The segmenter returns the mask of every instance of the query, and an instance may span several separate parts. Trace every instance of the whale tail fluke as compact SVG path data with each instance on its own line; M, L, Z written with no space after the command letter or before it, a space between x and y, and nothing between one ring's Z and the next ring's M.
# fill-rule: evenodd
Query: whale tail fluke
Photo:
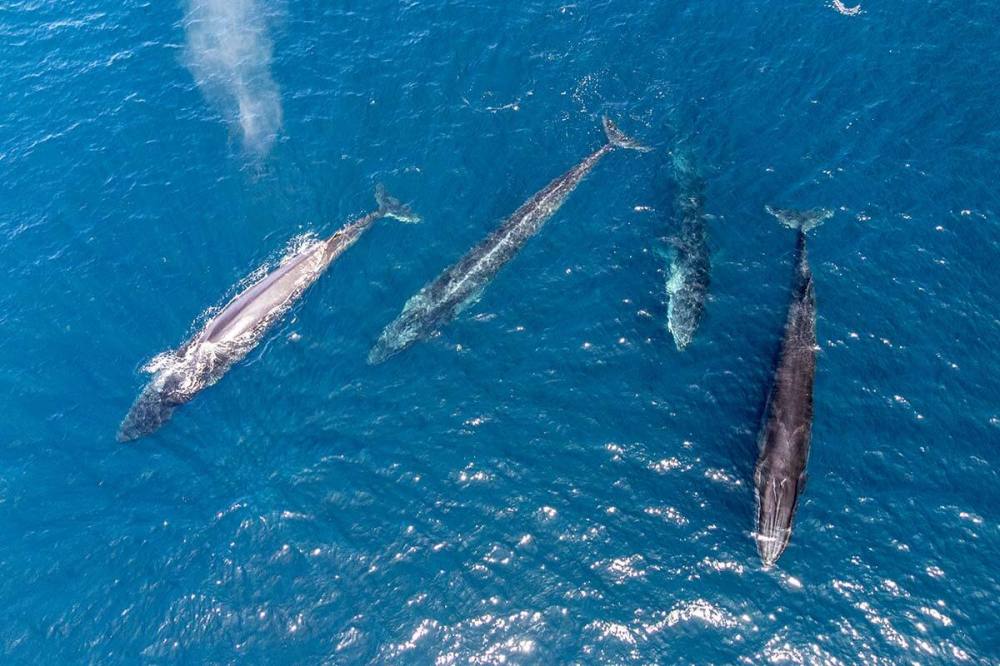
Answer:
M419 223L421 219L410 207L402 203L397 199L388 194L384 186L380 183L376 185L375 194L376 201L378 205L378 212L381 216L393 218L404 223Z
M612 146L640 151L641 152L650 152L652 148L647 147L637 142L619 130L615 124L606 115L603 119L603 125L608 141Z
M804 233L809 231L819 226L834 215L834 211L829 209L821 208L815 208L804 211L776 208L769 205L764 207L768 213L775 217L781 224L792 229L800 230Z

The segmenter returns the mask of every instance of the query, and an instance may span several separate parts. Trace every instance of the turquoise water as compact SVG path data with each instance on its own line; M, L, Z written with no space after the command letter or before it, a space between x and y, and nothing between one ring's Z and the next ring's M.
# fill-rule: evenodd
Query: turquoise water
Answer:
M630 662L983 663L1000 659L998 492L1000 292L995 285L1000 147L998 5L988 0L862 4L862 14L847 17L821 0L722 2L453 3L180 2L22 0L0 4L0 402L0 647L6 663ZM422 225L379 224L343 256L250 356L149 438L121 446L115 431L147 377L141 369L155 355L180 344L262 264L275 262L306 234L326 234L371 208L374 183L384 182L425 217ZM765 214L764 205L834 208L838 215L810 236L820 340L812 458L791 544L774 570L762 571L752 538L755 439L791 286L794 235ZM370 346L407 300L540 188L601 145L604 112L655 152L613 152L472 306L438 336L379 366L365 363ZM665 329L665 264L657 251L674 229L671 149L682 141L699 155L712 253L711 299L693 344L680 354Z

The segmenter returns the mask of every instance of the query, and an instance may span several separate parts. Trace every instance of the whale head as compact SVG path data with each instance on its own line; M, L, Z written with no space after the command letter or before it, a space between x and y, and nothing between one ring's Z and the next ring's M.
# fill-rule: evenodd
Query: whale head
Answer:
M423 336L423 323L414 317L400 317L386 328L370 351L367 363L375 365L380 364L411 346Z
M427 295L426 290L422 290L407 302L399 316L386 327L369 353L368 360L369 364L379 364L410 347L419 340L428 338L435 334L441 322L454 314L455 309L444 305L437 304Z
M787 547L791 536L792 526L802 479L787 475L770 473L767 469L759 469L756 475L757 508L758 512L755 538L759 555L766 569L773 566Z
M156 373L137 398L120 426L117 437L119 442L129 442L151 434L164 425L171 417L176 407L190 400L191 395L183 390L184 379L182 374L173 369L167 369Z

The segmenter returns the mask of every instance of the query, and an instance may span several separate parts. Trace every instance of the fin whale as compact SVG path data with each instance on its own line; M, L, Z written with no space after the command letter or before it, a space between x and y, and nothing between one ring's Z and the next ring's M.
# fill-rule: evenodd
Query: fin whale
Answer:
M216 382L237 362L244 358L261 340L266 332L325 271L336 258L358 240L376 220L387 216L410 224L420 219L407 207L388 195L380 184L376 189L377 209L344 226L327 239L310 243L235 296L190 339L177 350L159 355L150 366L153 376L144 388L121 424L118 434L119 441L132 441L156 431L170 418L175 408L191 400L198 392Z
M618 147L643 152L650 150L621 132L608 117L602 119L607 142L571 169L551 182L522 205L493 232L458 261L406 302L400 314L385 328L369 354L369 363L379 363L435 333L478 297L487 284L519 251L555 213L579 184L606 155Z
M758 552L765 567L771 567L783 553L789 542L798 501L806 480L806 467L810 448L813 411L813 387L816 358L816 311L814 287L806 251L806 233L834 215L831 210L817 209L803 212L769 207L765 209L784 225L797 230L795 283L787 315L783 338L758 440L759 452L754 474L757 514L755 537Z

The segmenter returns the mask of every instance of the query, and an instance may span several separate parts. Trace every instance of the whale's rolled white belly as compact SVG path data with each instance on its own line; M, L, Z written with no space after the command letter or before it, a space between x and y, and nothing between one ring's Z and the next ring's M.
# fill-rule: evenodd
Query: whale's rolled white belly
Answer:
M274 314L280 311L320 275L326 261L325 252L326 242L319 241L308 246L277 269L262 278L237 296L208 322L197 339L197 343L213 343L232 342L255 330Z
M244 358L263 338L265 334L323 273L339 255L356 242L377 219L390 217L409 224L420 220L409 208L390 196L379 186L376 190L377 209L349 223L324 240L310 242L286 259L274 270L259 278L234 297L201 327L200 331L177 350L160 355L144 369L153 375L129 410L119 430L119 441L130 441L155 432L169 419L175 408L191 400L199 391L215 383L236 363Z

